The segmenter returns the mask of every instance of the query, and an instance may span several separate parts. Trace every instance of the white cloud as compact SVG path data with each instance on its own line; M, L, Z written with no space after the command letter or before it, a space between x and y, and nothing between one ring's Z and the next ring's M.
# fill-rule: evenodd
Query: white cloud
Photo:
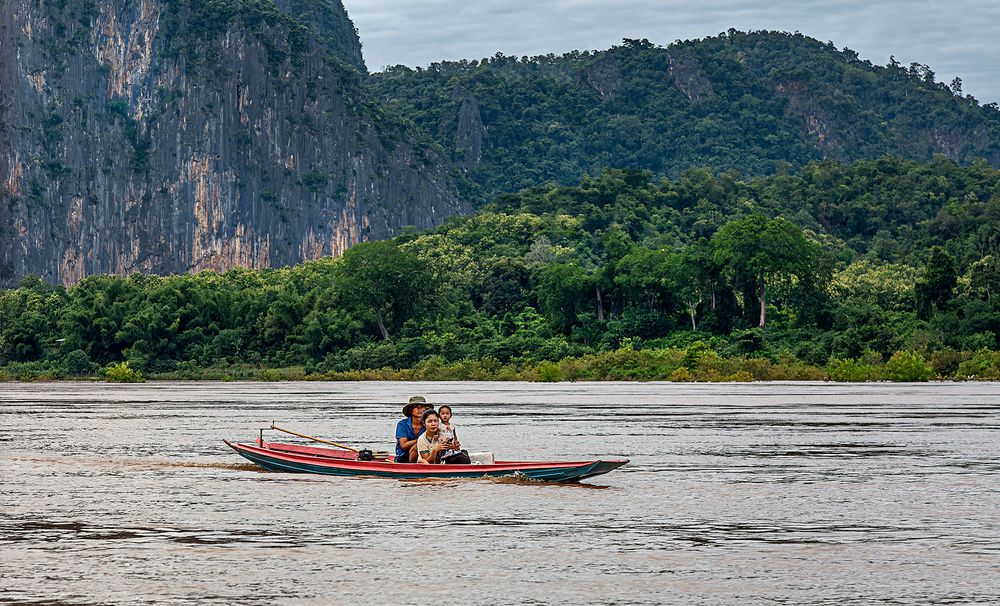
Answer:
M345 0L345 4L361 35L367 64L373 72L392 64L426 65L434 61L483 58L499 52L519 56L607 48L625 38L647 38L663 46L677 39L702 38L733 28L795 31L857 51L862 57L883 65L892 54L902 63L917 62L930 65L940 80L949 81L957 75L963 79L964 89L985 103L1000 100L1000 3L991 0L919 1L891 0L880 1L778 0L767 2L748 0L705 0L701 2L671 0L439 0Z

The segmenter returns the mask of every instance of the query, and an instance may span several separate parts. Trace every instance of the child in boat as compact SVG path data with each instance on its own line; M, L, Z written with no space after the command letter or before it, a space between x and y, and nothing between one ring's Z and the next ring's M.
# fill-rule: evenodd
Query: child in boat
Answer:
M444 440L451 440L451 445L449 449L440 455L441 462L453 464L470 464L471 462L467 451L461 450L461 445L457 437L457 430L455 425L452 421L452 409L449 405L444 405L439 408L440 428L440 432Z
M447 405L444 405L439 408L440 428L441 433L447 439L454 439L457 443L457 437L454 425L451 423L452 413L451 407Z

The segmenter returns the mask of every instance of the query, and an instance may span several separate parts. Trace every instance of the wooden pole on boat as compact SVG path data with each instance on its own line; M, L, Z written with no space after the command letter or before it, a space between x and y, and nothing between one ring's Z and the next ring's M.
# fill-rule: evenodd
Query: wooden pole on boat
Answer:
M275 425L272 422L271 429L279 431L302 438L348 450L355 452L359 452L359 449L350 446L327 440L322 439L288 430Z
M359 449L343 444L292 431L278 426L272 421L270 428L272 429L317 442L334 446L354 452L360 452ZM379 450L373 452L374 459L385 459L389 458L389 451Z

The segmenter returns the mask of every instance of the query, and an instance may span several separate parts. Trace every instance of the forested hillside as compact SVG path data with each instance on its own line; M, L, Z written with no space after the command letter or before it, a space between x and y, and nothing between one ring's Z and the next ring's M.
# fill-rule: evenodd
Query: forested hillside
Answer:
M964 164L980 157L1000 167L1000 113L995 104L984 106L961 92L961 81L941 84L927 65L874 65L852 52L795 33L730 31L723 35L659 47L645 40L628 40L611 50L520 58L498 55L483 60L434 63L425 69L400 66L373 75L373 84L384 102L400 115L423 127L482 188L484 198L550 181L570 185L585 173L598 174L605 168L645 169L674 178L690 167L710 167L718 171L735 170L745 175L765 175L825 158L848 162L890 154L909 159L928 160L937 152Z
M135 370L172 376L279 377L274 368L286 368L284 376L416 378L617 378L701 380L766 378L925 379L935 376L1000 377L1000 354L995 353L1000 327L1000 247L1000 172L981 161L965 167L939 156L929 164L888 158L845 164L830 161L808 164L801 171L745 180L698 169L671 180L642 171L612 171L571 186L542 186L502 196L471 217L454 218L436 230L351 247L345 255L285 269L172 276L90 277L68 290L33 280L0 295L0 370L12 377L83 375L123 359Z
M738 32L661 47L636 39L604 52L444 63L367 75L355 30L340 1L260 0L70 3L13 1L0 8L0 118L0 283L22 279L19 288L0 291L0 379L109 374L113 377L328 378L671 379L675 380L1000 378L1000 158L1000 109L961 94L961 83L941 84L927 65L872 65L855 54L794 33Z

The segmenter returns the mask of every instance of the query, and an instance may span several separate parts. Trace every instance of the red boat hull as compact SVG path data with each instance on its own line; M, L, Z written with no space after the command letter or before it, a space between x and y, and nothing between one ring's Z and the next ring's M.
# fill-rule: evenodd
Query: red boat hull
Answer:
M407 479L424 478L463 478L521 476L540 481L572 482L606 473L626 464L628 460L557 462L522 462L500 461L487 465L435 465L394 463L390 460L358 461L354 452L324 448L262 442L257 444L235 443L228 441L224 442L245 458L266 469L275 471L343 476L368 476Z

